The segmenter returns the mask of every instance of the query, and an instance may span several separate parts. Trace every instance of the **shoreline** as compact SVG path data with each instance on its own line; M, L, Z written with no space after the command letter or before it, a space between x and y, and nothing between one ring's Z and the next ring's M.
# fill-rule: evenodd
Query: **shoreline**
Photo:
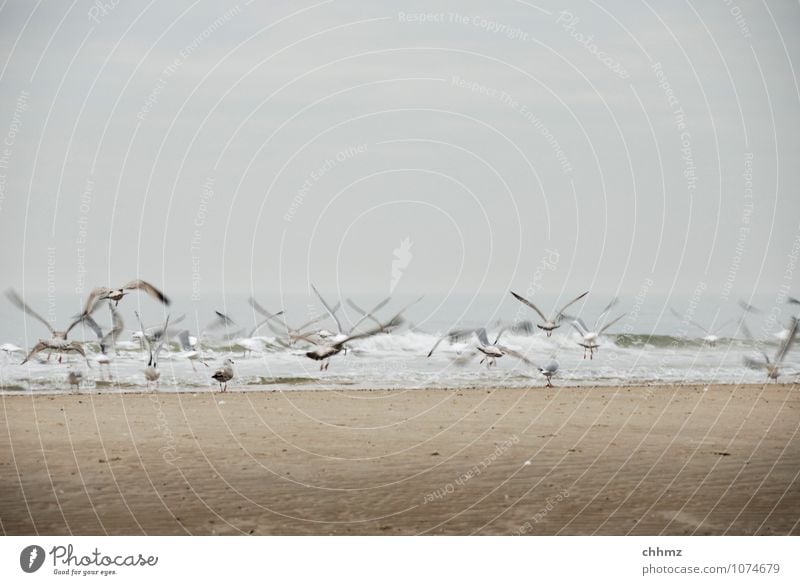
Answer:
M708 534L800 534L800 395L796 384L716 385L660 385L372 390L343 387L336 390L213 392L89 392L78 394L39 394L35 391L0 397L0 526L5 534Z

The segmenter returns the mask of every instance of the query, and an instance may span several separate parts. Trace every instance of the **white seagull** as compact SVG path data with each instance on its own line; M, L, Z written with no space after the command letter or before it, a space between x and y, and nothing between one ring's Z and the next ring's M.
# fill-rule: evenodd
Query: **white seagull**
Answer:
M690 319L687 319L679 314L678 312L671 308L670 309L671 313L680 320L685 321L704 333L703 341L710 347L715 347L720 338L719 335L723 329L729 325L734 323L733 319L726 321L721 325L714 327L714 329L708 329L696 322Z
M520 353L505 346L499 344L500 338L506 329L501 329L493 342L490 342L485 328L471 329L453 330L438 339L433 347L428 353L427 357L431 357L435 350L442 341L447 338L451 339L457 339L469 334L474 333L478 341L475 349L483 355L480 364L486 363L488 367L496 365L496 360L506 355L510 355L519 359L529 365L535 365Z
M334 342L327 342L324 344L319 344L307 337L301 336L298 337L315 345L314 349L310 350L305 353L306 357L320 362L320 371L327 370L330 362L330 358L344 350L345 344L351 341L376 335L383 332L388 328L400 325L403 321L399 313L386 324L380 325L370 330L360 333L347 336Z
M608 329L626 315L624 313L615 319L609 322L600 329L600 324L609 311L617 304L618 300L615 298L606 306L599 316L594 325L593 329L590 329L580 317L571 318L570 323L577 332L582 336L582 340L577 344L584 348L584 354L583 359L586 359L587 350L589 353L589 359L593 359L593 353L599 349L598 341L599 337Z
M587 295L589 291L587 291L578 296L566 304L549 319L530 301L512 291L510 291L515 298L535 311L545 323L537 324L537 327L545 331L548 337L552 335L553 330L559 327L564 312L567 308Z
M37 313L28 305L23 300L14 290L10 289L6 291L7 298L18 308L28 315L38 320L46 326L51 334L51 338L47 340L42 339L34 346L21 363L24 364L30 360L34 355L42 351L55 352L59 354L58 360L60 364L62 360L62 353L74 352L86 359L85 351L79 342L68 342L67 337L68 333L78 324L84 321L84 317L80 316L69 325L65 331L56 331L47 320Z
M169 305L170 301L162 292L151 284L143 280L139 279L130 282L119 288L98 287L91 290L84 306L83 315L87 315L93 312L99 302L104 299L108 299L114 302L116 307L125 295L129 294L129 291L140 290L144 292L165 305Z
M157 368L158 356L162 349L167 338L166 334L161 336L159 342L154 351L152 344L156 342L151 342L147 335L144 334L144 326L138 312L134 311L142 329L142 338L146 344L149 355L147 365L144 369L143 373L147 382L147 388L150 389L151 382L158 389L158 381L160 377L160 373ZM169 324L169 315L167 315L165 323L162 331L166 331Z
M794 342L798 331L798 318L792 317L788 330L789 334L779 347L772 361L771 361L764 351L759 350L763 360L746 357L744 361L747 366L753 369L765 369L767 374L767 378L777 381L779 376L779 366ZM751 337L748 330L745 328L746 336Z

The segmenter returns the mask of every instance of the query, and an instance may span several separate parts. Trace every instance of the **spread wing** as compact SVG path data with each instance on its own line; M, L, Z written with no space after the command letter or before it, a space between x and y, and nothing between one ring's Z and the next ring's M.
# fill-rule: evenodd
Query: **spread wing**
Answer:
M602 334L604 332L620 320L625 316L625 312L623 314L606 324L598 331L598 335Z
M534 310L540 316L542 320L546 322L548 320L544 315L533 303L521 296L517 294L512 291L510 292L515 298L521 302Z
M558 311L554 318L554 321L557 322L560 320L564 312L567 308L581 299L588 295L589 291L587 291L571 300Z
M350 299L347 299L347 303L357 312L361 315L361 318L355 323L351 329L352 332L354 330L367 319L371 320L377 324L381 324L374 316L375 313L391 301L391 297L387 297L376 305L369 311L365 311L358 306L355 302Z
M42 316L37 313L28 305L22 299L13 289L9 289L5 292L7 297L11 303L28 315L38 320L46 326L52 335L54 335L55 331L48 321L45 320Z
M569 321L569 323L579 334L583 336L590 332L584 321L579 317L577 317Z
M313 284L310 285L312 289L321 302L328 313L334 320L337 326L337 333L344 333L340 322L336 316L335 311L331 309Z
M43 342L38 342L31 350L24 359L21 363L21 365L27 362L36 354L48 348L47 344Z
M137 311L133 311L139 323L140 327L140 331L143 341L147 348L152 360L152 350L150 342L146 334L144 325Z
M498 347L506 354L516 358L524 362L524 363L533 367L536 367L536 365L521 353L503 346Z
M798 319L793 316L789 328L789 334L780 347L775 357L775 365L781 362L793 344L794 343L798 328Z
M111 290L106 287L98 287L91 290L84 305L83 314L87 315L93 312L99 305L99 301L106 297Z
M432 348L426 356L430 358L440 343L445 339L450 339L462 337L470 334L474 332L474 329L464 329L460 330L453 330L442 336L438 339Z
M479 328L475 330L475 334L479 341L481 345L486 346L490 345L488 340L487 335L485 328Z
M140 290L166 305L170 305L170 301L165 294L148 282L140 279L128 283L123 288L127 290Z
M353 340L369 337L380 333L389 328L396 327L404 323L402 318L399 314L386 323L364 332L348 336L347 338L333 345L334 348L338 348Z

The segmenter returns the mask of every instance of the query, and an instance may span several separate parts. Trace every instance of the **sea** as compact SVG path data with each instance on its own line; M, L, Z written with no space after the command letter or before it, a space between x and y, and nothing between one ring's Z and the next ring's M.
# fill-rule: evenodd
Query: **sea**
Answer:
M211 376L227 357L233 360L235 377L229 385L229 391L293 391L354 389L493 388L543 387L546 381L536 367L554 360L560 365L552 383L560 387L583 386L666 385L765 382L766 372L746 367L746 357L775 356L792 316L800 312L800 306L787 304L781 295L745 299L759 311L745 313L736 299L720 299L708 294L656 294L645 290L620 297L603 322L625 315L603 334L591 359L579 344L580 336L565 318L550 338L535 327L539 316L507 294L453 295L396 295L374 315L383 323L403 309L403 324L389 332L351 341L346 351L332 357L327 371L305 355L312 345L303 339L287 345L285 326L279 319L252 332L261 317L248 303L249 293L230 293L202 297L176 296L168 308L143 295L131 294L118 305L126 327L109 356L108 366L98 363L99 345L95 334L79 325L70 334L70 339L84 342L87 359L71 353L61 357L42 353L21 366L26 351L49 334L45 326L0 297L0 394L73 393L66 379L69 371L81 372L80 392L141 392L148 389L143 373L149 354L135 333L141 330L133 311L138 310L147 329L162 324L168 311L172 325L157 363L161 375L156 392L208 392L220 390ZM254 293L253 297L270 312L283 311L287 324L294 328L325 310L313 296ZM25 294L26 302L58 330L80 311L82 299L77 295ZM452 330L483 327L492 342L501 330L500 344L526 357L533 365L506 354L492 366L480 362L484 356L476 350L476 336L468 334L441 342L431 357L426 356L438 340ZM328 293L330 304L341 303L336 313L347 332L361 316L348 302L369 310L387 295L361 294L351 298ZM591 326L614 295L594 293L566 311ZM781 382L797 381L800 353L795 345L784 358ZM183 328L198 340L197 350L203 362L188 360L176 338ZM528 295L547 314L571 297L564 295ZM102 328L110 327L110 312L104 306L95 315ZM336 332L336 324L329 316L312 327ZM704 328L720 337L713 345L704 340ZM353 332L369 330L375 322L360 323ZM230 320L222 325L215 312L224 313Z

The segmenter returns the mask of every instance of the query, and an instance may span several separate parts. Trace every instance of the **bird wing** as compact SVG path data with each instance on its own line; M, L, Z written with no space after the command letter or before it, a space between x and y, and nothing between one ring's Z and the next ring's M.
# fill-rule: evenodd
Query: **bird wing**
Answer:
M156 349L153 357L153 361L156 362L158 358L158 356L162 349L168 337L167 333L170 317L168 313L162 330L165 332L161 337L160 341Z
M787 298L787 303L791 304L795 304L800 305L800 299L798 299L790 296L788 297Z
M584 321L579 317L577 317L569 321L569 324L582 336L588 334L589 330Z
M798 328L798 320L796 317L792 317L789 329L789 334L783 342L775 356L775 360L774 363L777 364L781 362L793 344L794 343Z
M310 285L316 295L319 299L329 314L334 320L337 326L337 333L344 334L341 324L335 313L326 302L313 284Z
M295 330L297 331L302 331L328 317L327 313L322 313L302 325ZM339 302L334 306L333 311L334 313L339 310L340 306L341 306Z
M109 302L109 307L112 314L112 327L110 331L103 336L100 342L101 346L105 346L109 341L115 342L119 336L124 330L124 322L119 312L114 307L113 303Z
M20 295L18 295L13 289L9 289L5 292L7 297L14 305L25 313L43 323L51 333L51 335L55 335L55 332L50 323L37 313L28 305L24 302Z
M587 291L576 297L570 301L559 310L556 314L553 320L557 322L560 320L564 312L567 308L581 299L587 295L588 295L589 291Z
M763 369L769 362L764 362L748 357L744 357L743 360L746 366L752 369Z
M275 319L280 316L285 312L280 311L272 316L267 312L267 317L258 323L256 325L249 333L248 337L253 337L258 330L264 325Z
M150 355L150 360L152 360L152 348L149 340L145 331L145 328L141 319L137 311L133 311L140 325L142 338L147 348Z
M38 342L31 350L23 360L20 365L24 364L29 361L29 359L39 352L44 350L48 348L47 344L43 342Z
M353 340L372 336L378 334L391 327L395 327L403 323L403 318L398 314L389 321L367 331L349 336L343 340L332 345L333 348L339 348Z
M474 332L480 344L484 346L488 346L489 344L485 328L477 328Z
M706 334L711 334L706 328L699 324L689 319L682 315L672 308L670 308L670 312L677 318L682 322L684 321L690 324L699 329Z
M190 342L189 337L189 330L183 330L177 333L177 337L183 351L190 351L193 349Z
M441 342L445 339L455 339L469 335L476 331L473 329L461 329L459 330L452 330L447 333L439 338L436 342L432 349L428 353L427 357L430 357Z
M598 331L598 335L600 335L625 316L625 313L624 313L620 315L620 316L606 324Z
M99 305L99 301L107 295L111 290L106 287L98 287L91 290L84 305L83 314L87 315L93 312Z
M377 324L381 323L374 317L374 313L390 302L391 297L387 297L369 311L365 311L358 306L352 299L347 299L348 305L361 315L361 318L355 323L351 329L352 332L363 322L368 319L373 321Z
M531 366L536 367L536 365L525 356L519 352L511 349L504 346L498 346L505 354L509 355L518 359Z
M529 307L536 311L543 321L549 321L544 315L533 303L521 296L517 294L512 291L509 292L518 300Z
M131 290L141 290L162 303L166 305L170 305L170 300L158 289L147 281L139 279L139 280L132 281L125 285L122 289Z
M743 300L739 300L738 303L741 308L747 313L760 314L761 312L759 309L752 305L747 303Z
M508 326L504 326L499 330L494 342L494 346L495 344L496 346L500 339L503 334L509 328Z

